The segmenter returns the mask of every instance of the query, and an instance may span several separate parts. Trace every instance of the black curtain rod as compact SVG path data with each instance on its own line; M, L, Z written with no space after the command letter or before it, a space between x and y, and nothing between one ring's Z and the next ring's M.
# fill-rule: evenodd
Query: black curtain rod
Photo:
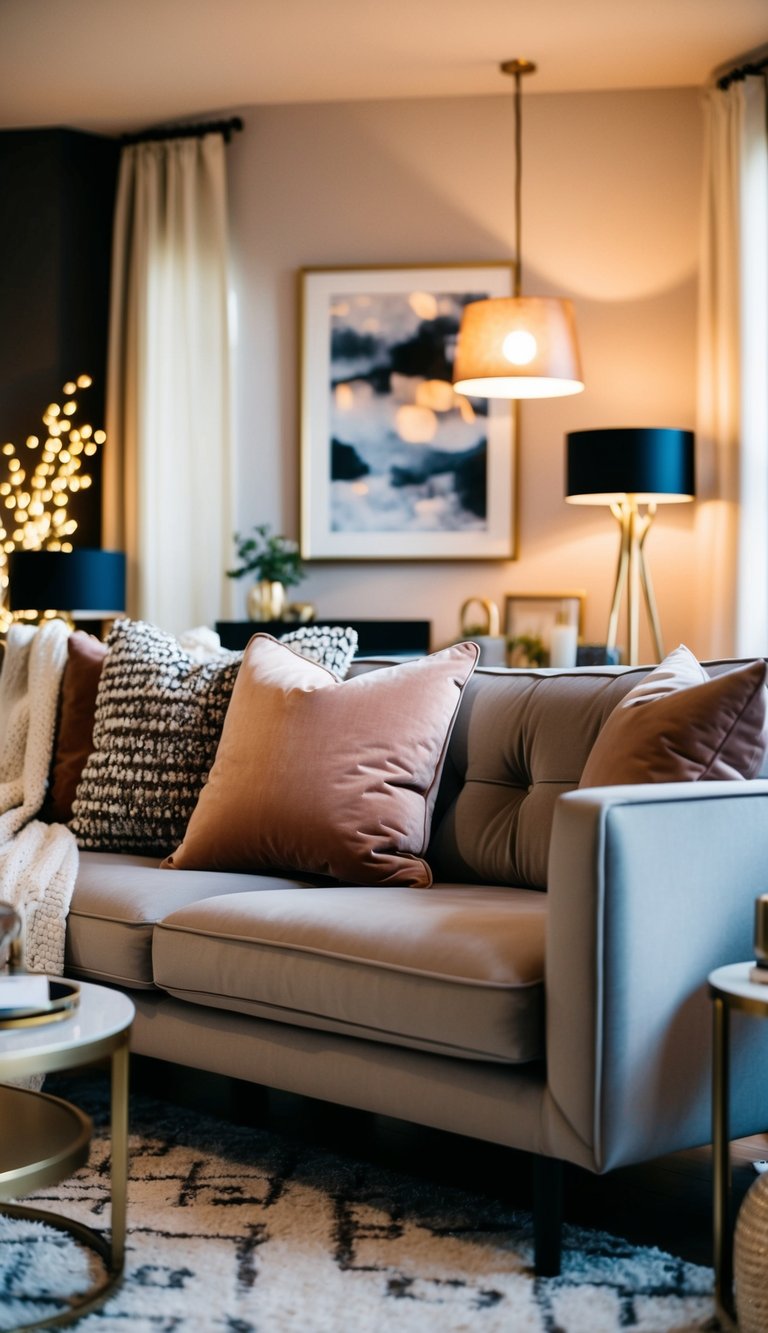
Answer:
M759 61L748 63L737 67L721 77L717 82L718 89L725 91L735 82L742 80L748 76L764 74L768 68L768 58Z
M228 144L232 134L243 130L243 121L239 116L228 119L198 123L155 127L132 134L121 135L120 142L126 146L140 143L175 139L201 137L209 133L221 133Z

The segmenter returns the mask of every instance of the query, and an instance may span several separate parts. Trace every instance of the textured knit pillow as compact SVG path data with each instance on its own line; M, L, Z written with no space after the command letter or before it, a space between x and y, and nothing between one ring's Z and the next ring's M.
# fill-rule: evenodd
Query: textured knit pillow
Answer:
M68 822L72 814L72 805L83 770L93 748L93 732L97 693L104 661L108 650L107 645L93 635L77 630L70 635L67 644L68 656L62 680L48 796L44 812L46 818L56 822Z
M182 835L213 760L242 654L228 653L212 661L196 663L171 635L141 621L117 620L107 640L109 651L102 671L97 698L93 739L94 749L85 766L73 806L71 826L82 848L166 855Z
M656 782L752 778L759 773L766 750L766 663L760 660L712 678L682 644L623 698L606 720L588 757L579 787Z
M345 677L357 648L358 642L358 633L350 627L325 626L312 624L304 626L281 636L279 641L295 649L303 657L324 666L340 679Z
M179 848L164 865L180 869L252 870L275 869L317 873L360 884L398 884L425 887L432 883L431 871L423 858L429 839L432 811L449 738L464 688L477 662L478 646L464 642L432 655L339 682L326 670L265 635L256 635L246 649L213 768Z

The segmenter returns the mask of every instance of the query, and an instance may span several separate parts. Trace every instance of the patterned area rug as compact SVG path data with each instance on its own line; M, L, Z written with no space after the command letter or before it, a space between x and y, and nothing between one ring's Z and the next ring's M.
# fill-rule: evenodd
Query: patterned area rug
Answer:
M603 1234L567 1227L562 1277L544 1280L533 1278L530 1218L485 1197L423 1181L253 1128L237 1126L141 1096L133 1099L128 1259L124 1284L102 1309L77 1323L80 1333L320 1333L449 1333L593 1333L628 1328L638 1333L700 1330L712 1313L712 1271ZM49 1296L83 1289L93 1272L90 1260L68 1239L46 1227L0 1217L0 1329L7 1330L60 1311L64 1303ZM97 1228L107 1225L109 1190L108 1144L99 1129L88 1166L60 1186L38 1193L36 1203L63 1211ZM100 1107L80 1100L99 1123Z

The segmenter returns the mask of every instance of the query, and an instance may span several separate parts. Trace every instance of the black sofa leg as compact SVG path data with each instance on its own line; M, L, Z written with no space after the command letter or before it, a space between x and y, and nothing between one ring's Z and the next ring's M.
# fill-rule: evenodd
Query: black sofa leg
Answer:
M563 1162L559 1159L536 1155L534 1161L534 1264L536 1276L551 1277L560 1275L561 1255L561 1239L563 1212Z

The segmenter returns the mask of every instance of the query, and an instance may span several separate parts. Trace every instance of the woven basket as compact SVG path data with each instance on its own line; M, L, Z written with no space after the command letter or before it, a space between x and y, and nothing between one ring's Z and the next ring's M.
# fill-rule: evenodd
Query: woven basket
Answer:
M768 1174L762 1174L751 1186L742 1204L736 1223L734 1246L734 1280L739 1333L768 1333Z

